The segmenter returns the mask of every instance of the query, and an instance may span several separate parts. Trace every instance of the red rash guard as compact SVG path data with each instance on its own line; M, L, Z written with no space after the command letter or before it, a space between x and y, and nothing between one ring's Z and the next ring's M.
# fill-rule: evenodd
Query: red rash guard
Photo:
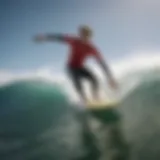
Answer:
M85 61L87 57L92 56L96 58L98 60L102 59L100 54L93 45L89 43L85 43L83 42L78 38L71 37L65 36L64 39L65 42L70 45L70 52L68 61L68 65L73 68L79 68L83 67Z

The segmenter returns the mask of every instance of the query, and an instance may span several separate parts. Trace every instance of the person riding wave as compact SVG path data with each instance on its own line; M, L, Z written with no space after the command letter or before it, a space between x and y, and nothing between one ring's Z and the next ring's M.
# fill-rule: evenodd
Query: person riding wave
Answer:
M80 26L78 30L78 35L73 36L69 35L61 34L42 34L35 36L35 41L39 42L44 41L54 41L61 42L67 44L70 48L70 52L69 57L67 63L67 70L68 74L72 81L74 85L82 100L87 101L87 99L82 86L82 79L87 79L92 85L92 92L94 100L99 99L98 91L99 87L98 81L95 75L86 67L84 65L86 58L90 57L94 57L100 65L102 69L103 69L106 76L111 87L113 88L117 88L117 84L114 78L113 77L111 72L107 64L106 64L102 55L91 41L91 39L93 35L92 29L90 27L83 25L85 26Z

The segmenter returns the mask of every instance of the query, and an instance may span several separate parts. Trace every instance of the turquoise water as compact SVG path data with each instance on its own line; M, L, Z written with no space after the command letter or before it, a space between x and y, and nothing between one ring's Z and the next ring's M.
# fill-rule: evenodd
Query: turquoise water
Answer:
M121 151L124 145L126 150L130 148L130 156L132 160L159 160L160 154L160 105L160 82L158 78L152 78L152 79L142 82L136 89L126 96L117 109L105 110L101 112L89 111L91 112L83 111L85 112L80 111L77 107L69 102L67 96L61 87L47 82L39 81L20 81L0 88L0 160L16 160L20 159L27 160L53 160L92 159L108 159L111 154L115 149ZM108 134L110 130L112 134Z

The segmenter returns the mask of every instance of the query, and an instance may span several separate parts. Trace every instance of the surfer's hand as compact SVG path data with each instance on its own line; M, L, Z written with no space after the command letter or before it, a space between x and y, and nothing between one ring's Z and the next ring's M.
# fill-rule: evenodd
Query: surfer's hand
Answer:
M45 36L43 35L38 35L34 37L34 40L37 42L41 42L45 40Z

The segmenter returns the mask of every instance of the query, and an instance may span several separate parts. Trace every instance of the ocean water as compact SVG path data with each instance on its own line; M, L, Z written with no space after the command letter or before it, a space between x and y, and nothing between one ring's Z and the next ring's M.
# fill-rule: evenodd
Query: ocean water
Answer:
M160 160L160 123L159 119L160 115L160 81L156 71L156 73L149 73L148 76L141 80L138 86L124 97L119 105L111 109L98 111L92 110L81 110L74 104L70 102L62 87L51 83L36 80L20 81L0 87L0 160L52 160L93 159L97 160L101 159L110 160L126 159L137 160Z

